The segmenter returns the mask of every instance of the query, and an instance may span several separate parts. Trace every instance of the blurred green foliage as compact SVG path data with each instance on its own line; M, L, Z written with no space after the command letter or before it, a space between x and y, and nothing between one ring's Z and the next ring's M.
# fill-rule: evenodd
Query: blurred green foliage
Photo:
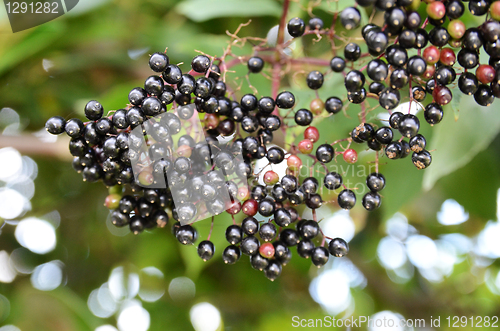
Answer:
M198 258L195 247L181 247L166 228L138 235L113 236L106 226L107 211L102 205L107 193L102 184L83 183L67 161L37 155L33 157L39 168L31 215L41 216L56 209L62 217L57 233L57 248L46 255L31 254L29 263L33 265L60 259L64 264L65 284L50 292L33 289L28 275L20 275L11 283L0 283L0 293L10 301L10 314L5 318L0 313L0 325L14 324L24 331L93 330L101 324L116 324L115 315L105 320L94 316L86 305L89 294L108 280L109 273L115 266L126 266L132 273L153 265L165 274L164 289L174 277L187 276L196 283L196 296L183 300L174 300L166 293L159 301L142 303L151 316L151 330L191 330L189 311L195 302L208 301L220 309L224 327L241 330L289 330L294 314L304 318L321 318L327 313L312 299L308 289L310 280L320 272L296 254L277 282L270 282L259 272L252 269L245 255L235 266L224 266L219 256L225 244L223 233L232 220L225 216L216 218L213 238L217 248L217 257L205 264ZM107 110L122 108L127 102L128 90L141 84L151 72L147 64L148 54L168 48L169 59L186 71L196 50L220 56L229 39L225 32L234 32L240 24L252 20L242 31L241 36L265 37L269 29L278 23L282 2L271 0L192 0L188 1L158 0L134 1L81 0L74 10L60 18L32 29L12 35L5 12L0 22L0 106L14 108L21 116L26 132L39 131L49 116L83 117L83 105L90 99L99 99ZM487 272L496 274L500 268L497 260L489 267L477 267L471 254L466 256L442 282L429 282L416 271L410 280L402 284L394 283L377 260L377 246L385 234L386 221L397 211L403 212L417 231L435 240L442 234L460 232L474 239L488 221L496 219L500 153L498 103L485 109L473 105L472 98L463 96L457 104L458 122L450 105L445 108L445 121L431 129L419 114L423 131L433 152L434 162L427 171L419 171L407 160L388 162L382 158L381 169L387 180L381 209L368 215L359 204L351 213L356 229L349 257L366 278L366 287L351 289L355 304L350 312L353 316L370 315L382 310L391 310L402 314L407 318L427 318L431 316L499 315L500 298L489 290L484 283ZM345 137L358 122L359 105L349 105L345 113L315 120L323 141L331 141ZM436 215L443 201L453 198L471 214L466 223L445 227L437 222ZM283 80L296 95L298 106L307 108L315 93L305 88L304 74L314 67L304 66L293 70L304 72ZM330 48L326 42L313 43L314 35L297 41L293 56L304 55L331 59ZM342 76L329 73L319 95L323 100L334 95L346 100ZM333 9L353 3L348 1L335 2L325 0L312 12L330 23ZM0 249L9 252L19 247L14 235L14 226L5 225L0 236ZM228 84L243 85L242 91L250 91L246 83L244 66L239 66L229 77ZM269 80L262 76L251 76L250 80L261 96L271 94ZM289 16L306 16L307 1L292 2ZM209 233L210 221L197 224L201 239ZM287 142L300 141L301 131L291 129L287 136ZM360 163L371 161L374 155L360 154ZM363 183L363 177L348 177L352 184ZM248 44L236 54L249 54L252 46ZM368 121L377 122L376 112L368 114ZM348 38L360 37L355 32L345 32ZM51 67L45 71L43 61L50 61ZM364 24L371 13L363 13Z

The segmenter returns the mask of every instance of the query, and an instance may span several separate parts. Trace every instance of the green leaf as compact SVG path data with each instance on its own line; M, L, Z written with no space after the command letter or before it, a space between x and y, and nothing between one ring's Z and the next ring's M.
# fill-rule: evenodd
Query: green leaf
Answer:
M346 8L351 7L356 7L356 2L352 0L345 0L339 1L341 0L337 1L322 1L318 8L324 11L329 13L333 13L337 12L339 13ZM358 6L357 8L359 11L361 15L362 20L362 24L367 24L369 20L369 18L366 12L366 9Z
M194 21L200 22L221 17L235 17L264 16L272 16L279 17L281 13L281 8L278 3L265 0L254 0L250 1L238 0L191 0L179 3L176 7L177 11Z
M27 30L30 32L20 32L10 39L15 41L18 36L23 39L16 43L1 48L0 52L0 75L14 68L20 63L48 47L64 34L65 24L60 21L54 21L47 24L43 24L35 29Z
M441 179L436 186L443 194L447 199L454 199L464 207L466 211L476 216L482 217L484 220L495 219L497 206L496 202L498 189L500 181L497 169L498 160L492 147L478 154L465 166L454 172L452 176L448 176ZM478 194L478 188L480 188L480 194Z
M194 245L181 245L179 248L180 254L186 268L185 275L191 279L196 280L203 269L207 266L220 258L225 247L229 245L224 236L225 230L232 222L230 215L226 213L215 216L213 230L210 239L214 245L216 250L213 258L205 262L198 256L197 249L199 242L206 240L210 231L211 222L211 218L200 221L194 224L194 226L198 232L198 239Z
M451 102L450 101L450 105L453 110L455 121L458 121L459 117L460 104L462 99L462 95L464 95L457 89L456 88L453 92L453 98ZM456 90L456 94L455 92Z
M430 190L434 185L438 179L449 174L462 167L472 160L476 155L487 147L500 130L500 118L497 107L482 107L477 105L472 97L462 97L460 104L460 108L461 112L459 121L455 121L454 116L451 116L452 111L451 106L446 106L444 110L445 115L443 121L435 127L432 140L428 146L427 150L437 150L433 155L433 161L430 167L425 170L423 185L424 190ZM461 92L455 91L454 96Z

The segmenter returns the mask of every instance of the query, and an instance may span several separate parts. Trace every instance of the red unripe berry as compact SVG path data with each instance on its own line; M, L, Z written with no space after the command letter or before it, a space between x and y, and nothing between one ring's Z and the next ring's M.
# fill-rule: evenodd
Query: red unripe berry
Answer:
M305 154L309 154L312 152L313 148L313 141L312 143L309 139L305 139L301 141L300 141L298 145L298 148L301 153Z
M109 194L105 199L105 201L104 206L109 209L114 209L118 208L121 197L121 195L117 194Z
M490 13L492 18L498 21L500 21L500 1L494 1L490 6Z
M214 114L206 114L205 117L204 122L205 120L205 127L209 130L217 128L218 125L220 121L219 122L219 117Z
M302 165L302 160L296 155L290 155L287 159L287 167L293 170L299 170Z
M299 170L295 170L289 167L287 167L286 172L287 175L289 175L293 176L298 177L299 173Z
M263 180L266 185L272 185L276 184L279 180L279 175L275 172L271 170L270 170L266 172L263 177Z
M316 98L312 100L310 104L310 110L313 114L317 115L321 114L324 109L324 103L321 99L317 98Z
M275 253L275 249L272 243L268 242L263 244L259 247L259 252L261 256L268 259L273 257Z
M435 66L430 64L428 64L424 73L421 77L424 79L429 79L433 77L435 73Z
M227 207L226 212L232 215L238 214L241 210L242 207L240 202L236 200L232 201L231 201L225 206Z
M442 48L440 54L440 62L445 65L450 66L452 66L456 61L456 56L454 51L450 48Z
M318 141L319 139L319 132L317 128L315 127L310 126L304 130L304 138L309 140L313 142L313 143Z
M465 34L466 28L465 24L461 21L459 19L455 19L450 22L447 29L448 32L453 39L460 39Z
M493 81L495 77L496 73L495 69L492 66L483 64L476 69L476 76L479 81L484 84L487 84Z
M250 192L247 186L242 186L238 188L237 194L237 198L241 201L243 201L249 198L250 196Z
M357 152L353 149L348 149L343 152L343 157L346 162L352 164L356 163L358 158Z
M178 156L183 156L188 158L190 157L192 153L192 149L190 146L186 145L182 145L177 148L176 152Z
M257 201L253 199L248 199L250 200L245 201L242 206L242 211L245 215L252 216L256 215L258 211L258 203Z
M449 103L452 99L452 94L448 87L444 86L436 86L432 94L433 98L435 102L441 105L445 105Z
M138 176L138 180L140 184L147 186L151 185L154 181L154 177L150 169L144 169Z
M422 55L425 61L429 64L434 64L438 62L440 57L440 53L439 49L435 46L431 45L424 49L423 53Z
M430 18L437 20L439 20L444 17L446 13L446 9L445 5L441 2L440 1L436 1L427 5L426 10L426 11Z

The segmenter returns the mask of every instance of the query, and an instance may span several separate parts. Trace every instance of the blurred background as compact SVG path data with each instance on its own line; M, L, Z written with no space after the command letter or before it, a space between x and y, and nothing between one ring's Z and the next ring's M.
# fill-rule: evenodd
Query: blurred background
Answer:
M104 201L108 190L100 183L84 183L71 166L66 137L51 137L43 128L46 120L54 115L84 119L83 106L90 99L98 99L108 111L125 107L128 92L152 73L147 64L149 54L167 49L171 61L187 71L196 50L220 56L230 40L225 31L235 32L239 24L253 20L238 35L265 38L270 29L278 24L282 2L271 0L143 0L82 0L66 15L32 29L12 34L4 7L0 11L0 331L91 330L102 331L181 330L292 330L292 317L308 318L367 316L392 319L441 317L441 329L447 316L500 316L500 171L500 121L498 100L489 108L476 107L471 97L460 97L457 89L453 103L445 108L445 120L431 129L418 112L434 161L428 170L418 171L408 159L389 162L382 157L380 170L386 177L382 208L369 214L359 204L348 213L328 204L318 211L324 234L349 240L350 254L344 258L332 258L321 270L295 254L277 281L269 282L262 273L252 269L246 255L236 265L226 266L219 257L225 245L224 231L231 221L223 216L216 219L213 238L217 256L206 264L196 255L196 246L182 247L166 227L135 236L110 224ZM358 122L358 106L349 104L344 114L315 119L315 124L327 142L344 138ZM329 26L334 11L352 5L353 1L292 2L288 17L309 18L308 7ZM282 85L296 94L299 107L307 107L316 94L305 87L305 74L316 67L303 66L291 69ZM293 43L293 56L311 56L330 60L332 55L328 42L314 42L315 36L307 36ZM361 155L357 165L349 167L341 159L338 165L353 185L364 182L373 154L356 147ZM323 100L333 95L346 99L341 76L329 73L319 95ZM262 75L248 77L260 95L271 95L268 66ZM244 64L228 76L227 84L242 85L241 94L249 90ZM232 48L235 54L252 54L250 41L241 48ZM383 126L377 109L369 114L368 121ZM210 221L197 223L202 238L207 234ZM359 32L339 31L347 38L359 38ZM477 25L478 19L465 15L467 26ZM364 25L371 13L363 13ZM310 211L301 211L303 217L310 217Z

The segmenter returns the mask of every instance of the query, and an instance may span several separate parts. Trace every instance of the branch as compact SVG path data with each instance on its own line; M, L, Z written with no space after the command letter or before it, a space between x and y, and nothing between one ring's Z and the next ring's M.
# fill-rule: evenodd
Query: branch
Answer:
M0 148L9 147L14 148L24 155L46 156L56 158L60 160L67 161L73 160L68 148L69 138L65 135L58 137L57 141L53 143L44 142L38 138L30 134L23 134L18 136L12 136L0 135Z

